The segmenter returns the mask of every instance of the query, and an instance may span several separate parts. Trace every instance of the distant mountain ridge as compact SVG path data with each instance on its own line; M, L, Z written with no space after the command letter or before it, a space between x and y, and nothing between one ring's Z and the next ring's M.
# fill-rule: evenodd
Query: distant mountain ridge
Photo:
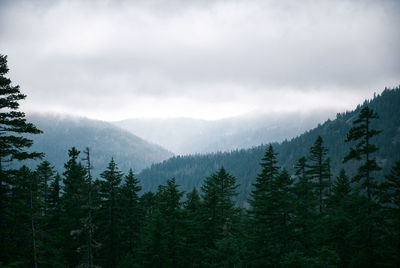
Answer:
M349 149L350 145L344 142L353 120L357 118L361 108L366 105L375 110L381 118L374 121L371 127L384 131L372 140L378 147L377 158L384 170L378 175L383 179L383 174L388 173L394 162L400 160L400 87L391 90L386 89L379 95L357 107L354 111L337 114L336 120L328 120L324 123L291 140L273 144L275 150L278 154L279 165L292 172L294 165L301 156L308 156L309 150L319 135L323 138L324 144L328 149L328 155L331 159L333 179L337 175L342 166L342 159ZM246 206L246 201L257 175L261 170L259 164L268 145L261 145L250 149L235 150L231 152L197 155L179 156L173 157L161 163L153 165L140 173L139 178L142 182L144 191L156 190L157 185L165 183L167 179L174 177L183 190L189 191L194 187L199 187L205 178L223 166L236 177L240 185L239 190L240 194L237 199L240 204ZM354 173L356 166L354 162L349 162L344 166L350 175Z
M153 119L129 119L112 123L128 131L145 139L160 145L176 154L188 154L205 153L229 151L237 149L248 148L259 145L263 143L276 142L280 142L286 139L290 139L314 127L319 123L324 121L330 116L334 116L334 112L326 110L311 114L289 113L291 114L257 114L241 116L218 120L204 120L187 118Z
M112 156L122 171L126 172L131 168L137 173L151 164L165 160L174 155L160 146L148 142L123 129L119 128L112 124L102 121L84 118L61 115L43 114L32 114L27 116L27 120L33 123L45 133L30 137L35 141L31 149L37 151L45 153L45 160L48 160L59 172L63 172L64 168L64 164L68 159L68 150L73 146L82 152L80 156L84 157L83 152L86 147L90 148L93 168L93 173L97 176L106 169L108 163ZM29 166L35 166L39 161L28 161Z

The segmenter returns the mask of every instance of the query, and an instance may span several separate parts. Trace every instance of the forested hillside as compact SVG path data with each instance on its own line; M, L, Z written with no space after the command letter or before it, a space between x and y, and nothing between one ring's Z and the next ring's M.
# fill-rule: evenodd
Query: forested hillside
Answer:
M309 150L319 135L322 137L328 150L328 155L331 159L332 175L337 176L342 166L342 160L352 144L345 143L346 135L351 126L351 122L357 117L361 109L367 105L377 112L380 118L373 123L372 127L382 130L381 134L373 138L378 148L377 157L378 161L387 173L395 161L400 159L400 87L392 89L385 89L382 93L371 100L367 100L353 111L338 114L336 120L329 120L315 128L291 140L273 144L279 164L292 172L295 164L300 157L309 155ZM195 187L199 187L205 178L223 166L237 178L239 185L239 195L237 199L240 204L247 206L246 199L252 189L252 185L261 169L259 165L261 159L266 150L267 144L249 149L237 150L230 152L208 154L202 155L176 156L142 171L139 175L145 191L150 190L154 191L159 184L165 183L168 179L175 177L177 182L184 190L188 191ZM354 164L350 162L344 165L349 174L355 174Z
M98 177L100 170L106 167L112 156L120 164L120 168L126 173L131 167L136 173L150 165L164 160L172 156L172 153L155 144L151 144L144 140L107 122L82 118L57 115L43 114L34 114L27 118L42 130L44 134L32 136L34 143L31 149L45 153L44 159L51 161L58 171L62 172L64 165L68 158L68 150L74 146L83 151L87 146L92 150L93 174ZM36 165L36 162L30 165Z
M399 88L384 93L351 112L340 115L335 119L289 142L229 153L204 156L178 157L165 162L181 172L187 169L187 176L199 170L207 172L199 187L185 193L174 177L159 185L156 192L141 192L140 181L131 169L122 173L112 155L106 168L102 168L99 179L93 176L93 156L89 147L95 145L85 138L89 136L114 149L113 139L127 140L102 123L83 120L61 124L64 128L57 126L57 120L51 121L58 135L56 140L48 139L49 145L70 143L62 133L75 137L75 144L85 143L86 148L82 153L74 147L70 149L61 174L57 172L50 161L43 161L33 168L24 165L17 169L10 165L17 161L38 160L43 154L34 150L26 151L34 143L28 136L35 137L43 132L32 123L27 121L24 113L19 111L19 101L27 97L3 75L8 72L7 57L0 55L0 102L2 106L0 123L0 267L217 267L400 267L400 161L392 162L398 157L399 129L398 114ZM250 178L253 164L261 166L254 180L245 181L230 174L239 170ZM250 204L245 209L238 207L234 199L237 195L246 196L246 183L252 182L251 193L241 204ZM337 177L333 177L331 165L337 169L342 156L354 176L349 177L343 167ZM292 167L290 160L296 153L300 156ZM281 151L280 162L274 147ZM306 157L302 154L310 141ZM220 164L229 165L232 171L226 169ZM322 135L329 143L330 153ZM127 142L121 144L127 146L136 144ZM110 133L111 142L104 138ZM174 172L165 169L167 176ZM383 148L376 159L378 148ZM150 181L142 179L144 186ZM377 111L384 115L380 120ZM282 162L290 168L285 169ZM242 183L241 193L238 185Z

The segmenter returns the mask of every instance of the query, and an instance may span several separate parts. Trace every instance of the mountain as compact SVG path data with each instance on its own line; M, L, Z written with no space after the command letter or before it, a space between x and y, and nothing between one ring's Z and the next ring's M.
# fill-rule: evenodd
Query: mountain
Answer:
M357 118L360 110L363 106L367 105L378 113L381 118L372 123L372 127L384 131L371 141L380 148L376 155L384 170L378 176L383 179L383 174L387 174L394 162L400 160L400 87L391 90L385 89L381 95L376 96L371 100L367 100L353 111L337 114L336 120L328 120L314 128L292 139L273 144L275 150L278 154L279 164L292 172L294 165L301 156L308 156L309 149L319 135L323 138L324 144L328 149L328 155L331 159L332 171L334 178L343 166L342 159L349 150L350 145L344 142L353 120ZM259 164L268 145L261 145L250 149L236 150L229 152L198 155L178 156L173 157L161 163L153 165L149 168L143 170L139 175L144 190L155 190L157 185L165 183L167 179L175 177L177 182L184 190L188 191L195 187L199 187L205 178L223 166L229 172L236 177L240 186L237 200L241 205L246 206L246 201L256 177L261 170ZM354 174L356 167L356 163L350 162L344 165L349 175Z
M54 165L58 171L62 172L64 163L68 160L68 150L74 146L83 153L79 156L84 157L83 152L86 147L90 147L92 164L94 168L92 172L96 175L102 172L106 167L112 156L118 164L121 170L125 172L132 168L136 173L154 163L165 160L174 155L160 146L148 142L132 134L109 123L85 118L45 114L33 114L27 116L27 120L33 123L44 132L43 134L31 136L34 141L33 150L45 153L45 159ZM32 166L36 165L39 161L30 161L28 165Z
M293 113L285 114L255 114L225 119L219 120L204 120L185 118L159 119L130 119L114 122L114 124L152 142L160 145L177 154L186 154L205 153L223 151L227 151L244 148L248 148L265 143L274 142L278 142L295 137L305 131L310 129L330 116L335 114L330 111L320 111L310 114Z

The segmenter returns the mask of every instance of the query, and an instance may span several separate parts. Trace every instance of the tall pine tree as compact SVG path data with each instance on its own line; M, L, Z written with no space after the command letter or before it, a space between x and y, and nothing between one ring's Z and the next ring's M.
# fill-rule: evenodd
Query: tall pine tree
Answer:
M13 261L5 254L9 245L5 242L9 239L7 236L7 228L10 224L10 206L9 202L10 188L16 186L12 184L9 165L12 161L17 160L33 159L41 157L42 153L32 152L26 150L33 144L32 140L22 134L38 134L42 132L32 124L27 122L25 118L25 114L19 110L19 101L24 100L27 96L22 94L18 85L12 85L11 80L5 76L9 70L7 66L7 56L0 54L0 260L6 262ZM18 183L18 181L13 182Z
M378 149L373 143L371 139L382 132L371 127L372 120L379 118L378 114L367 106L363 107L357 119L353 121L353 126L349 131L347 135L346 142L357 142L354 147L351 148L349 153L344 157L344 163L352 159L363 162L358 169L358 173L354 176L353 181L359 184L366 195L367 199L367 203L366 203L368 230L366 236L367 236L366 255L369 261L364 265L375 266L376 264L376 259L374 247L375 247L374 230L374 219L373 221L374 213L373 208L376 204L377 182L375 177L374 179L374 172L381 170L381 168L377 163L376 158L372 156Z

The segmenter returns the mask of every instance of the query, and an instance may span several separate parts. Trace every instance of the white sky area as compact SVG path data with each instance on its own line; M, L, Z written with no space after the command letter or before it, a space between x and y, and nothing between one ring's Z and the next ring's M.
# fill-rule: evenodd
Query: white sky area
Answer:
M189 117L207 119L217 119L257 112L275 113L308 112L320 109L340 111L350 110L367 98L372 98L374 92L379 93L386 88L400 85L400 0L358 0L250 1L228 0L222 1L180 0L106 1L100 0L22 1L0 0L0 53L8 56L9 76L15 84L20 84L22 92L29 95L20 108L27 112L55 112L106 120L118 120L134 117Z

